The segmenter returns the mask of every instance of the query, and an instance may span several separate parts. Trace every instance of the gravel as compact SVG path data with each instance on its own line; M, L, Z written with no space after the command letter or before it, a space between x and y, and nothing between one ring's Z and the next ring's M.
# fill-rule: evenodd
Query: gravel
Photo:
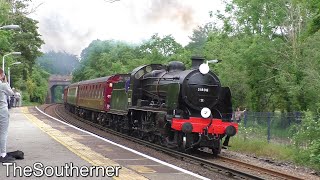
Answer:
M303 179L320 179L320 172L318 172L312 169L306 167L298 166L291 162L287 162L278 160L268 157L258 157L254 155L250 154L246 154L233 151L226 150L222 150L222 155L226 157L232 158L238 160L262 167L267 168L281 172L285 172L292 175L299 177L303 177Z

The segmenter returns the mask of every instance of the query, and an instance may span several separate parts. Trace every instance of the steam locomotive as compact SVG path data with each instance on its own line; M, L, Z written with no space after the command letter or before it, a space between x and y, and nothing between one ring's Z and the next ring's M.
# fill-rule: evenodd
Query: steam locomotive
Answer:
M193 150L202 147L209 147L215 156L221 152L221 141L224 136L234 136L238 130L238 124L231 122L232 107L231 100L231 93L229 87L222 87L219 79L213 72L209 71L209 67L202 57L192 57L192 68L187 70L182 62L176 61L171 62L167 65L155 64L144 65L136 68L130 73L126 74L117 74L100 78L78 82L70 85L64 89L64 103L67 110L77 115L118 131L132 135L152 142L156 142L166 146L184 151Z

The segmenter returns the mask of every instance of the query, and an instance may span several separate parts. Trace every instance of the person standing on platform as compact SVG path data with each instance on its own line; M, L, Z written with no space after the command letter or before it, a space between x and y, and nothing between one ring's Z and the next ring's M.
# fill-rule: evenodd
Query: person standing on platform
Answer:
M12 96L14 93L7 82L7 80L3 70L0 67L0 162L9 162L14 160L16 159L8 155L7 154L7 150L6 148L8 135L9 119L9 114L7 98L8 97Z
M14 107L15 106L16 107L20 107L21 105L21 93L20 95L19 91L17 91L14 93L15 101Z

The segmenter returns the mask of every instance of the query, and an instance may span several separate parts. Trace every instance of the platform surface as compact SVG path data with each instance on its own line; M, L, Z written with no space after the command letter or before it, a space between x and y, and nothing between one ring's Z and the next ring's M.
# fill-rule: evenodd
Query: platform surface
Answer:
M25 159L21 160L17 160L12 163L0 165L0 179L26 179L31 177L33 179L38 176L41 179L72 179L82 179L86 178L95 179L153 179L157 180L164 179L168 180L179 179L187 180L200 179L205 178L183 170L181 170L153 160L145 156L137 154L127 149L124 149L103 139L89 133L82 131L76 129L53 119L45 116L35 108L22 107L10 109L10 119L8 143L8 152L18 150L22 150L25 154Z

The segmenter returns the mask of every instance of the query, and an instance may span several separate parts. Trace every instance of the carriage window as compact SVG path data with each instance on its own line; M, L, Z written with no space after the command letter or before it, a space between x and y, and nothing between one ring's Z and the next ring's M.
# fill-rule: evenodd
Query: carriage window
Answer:
M92 99L93 95L93 86L91 84L90 92L90 96Z
M94 94L95 92L94 98L98 98L98 93L97 84L95 87Z

